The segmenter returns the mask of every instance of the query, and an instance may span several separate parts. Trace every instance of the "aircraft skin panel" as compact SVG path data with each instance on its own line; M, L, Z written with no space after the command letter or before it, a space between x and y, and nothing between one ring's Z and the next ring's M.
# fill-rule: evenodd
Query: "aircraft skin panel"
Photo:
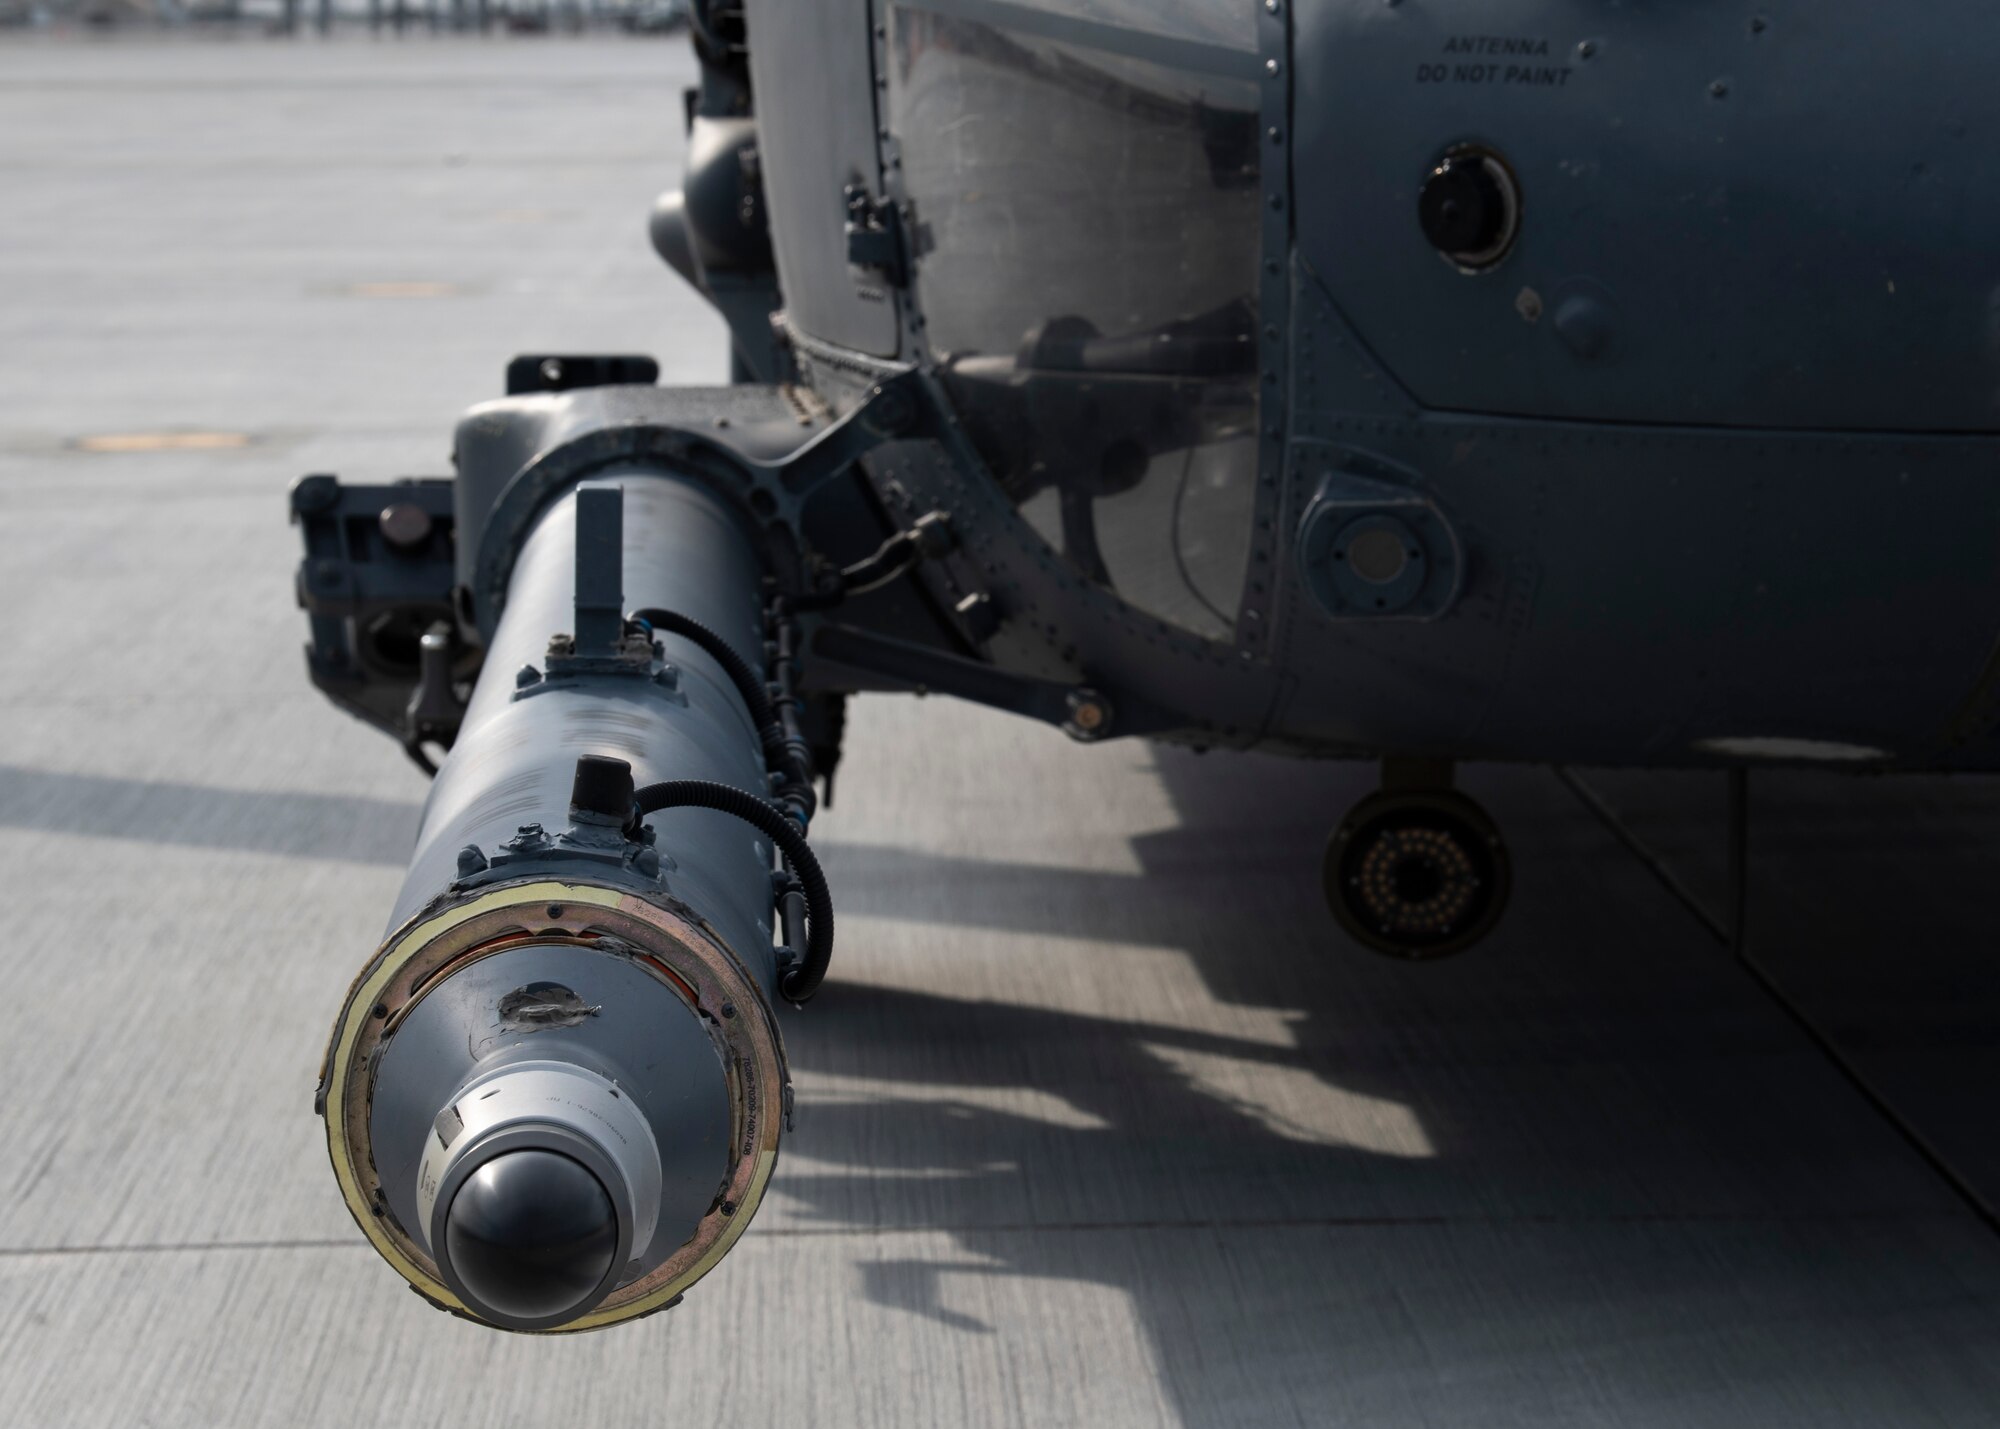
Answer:
M852 182L880 194L871 82L870 30L867 0L816 0L806 5L753 0L747 7L751 70L758 122L758 148L780 280L790 321L819 338L874 356L894 356L898 350L898 306L893 288L847 263L843 190Z
M2000 121L1991 10L1975 0L1950 0L1915 11L1858 0L1781 0L1755 7L1600 7L1536 0L1457 0L1406 6L1304 0L1294 6L1295 108L1298 249L1381 359L1427 408L1579 420L1788 429L1990 432L2000 428L2000 275L1991 259L2000 206L1990 155ZM1452 147L1483 145L1502 157L1519 188L1519 235L1502 262L1470 275L1441 260L1414 223L1426 174Z

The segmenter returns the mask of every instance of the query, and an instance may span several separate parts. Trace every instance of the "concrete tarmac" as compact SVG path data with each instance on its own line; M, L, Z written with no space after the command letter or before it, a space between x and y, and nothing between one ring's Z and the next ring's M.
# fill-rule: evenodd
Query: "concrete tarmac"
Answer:
M0 607L10 614L0 747L0 1421L16 1426L541 1425L1848 1426L2000 1425L2000 1239L1816 1045L1544 769L1468 770L1515 850L1515 907L1488 945L1445 965L1392 965L1338 935L1317 890L1320 844L1369 771L1123 744L1084 750L1054 732L945 700L858 700L834 805L816 828L842 915L833 979L810 1009L783 1019L801 1102L771 1195L743 1244L672 1313L582 1338L507 1337L430 1311L375 1259L339 1203L310 1101L325 1032L396 891L425 782L387 741L334 711L306 684L283 493L297 473L439 474L458 411L496 392L517 350L653 351L668 382L723 380L723 329L646 248L645 210L677 174L683 41L474 41L0 45ZM1976 1193L2000 1197L1994 1130L2000 971L1989 890L2000 839L2000 787L1973 780L1852 781L1784 774L1755 782L1754 944L1787 994ZM1722 900L1720 779L1627 774L1601 784L1701 897Z

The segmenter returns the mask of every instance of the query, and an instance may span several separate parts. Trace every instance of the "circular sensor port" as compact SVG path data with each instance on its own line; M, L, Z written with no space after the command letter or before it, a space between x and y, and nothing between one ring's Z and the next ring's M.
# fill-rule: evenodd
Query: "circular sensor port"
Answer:
M1479 272L1497 265L1510 250L1518 234L1521 209L1518 186L1509 167L1497 153L1479 146L1461 145L1450 149L1425 179L1418 197L1418 219L1425 236L1444 258L1465 273Z
M1372 584L1384 585L1397 581L1416 554L1406 546L1406 536L1384 525L1361 529L1347 543L1344 553L1350 568L1357 577Z
M464 1181L445 1215L444 1253L464 1292L481 1314L510 1323L541 1323L583 1313L604 1293L620 1242L615 1204L597 1177L581 1163L555 1152L531 1148L506 1151L485 1162Z

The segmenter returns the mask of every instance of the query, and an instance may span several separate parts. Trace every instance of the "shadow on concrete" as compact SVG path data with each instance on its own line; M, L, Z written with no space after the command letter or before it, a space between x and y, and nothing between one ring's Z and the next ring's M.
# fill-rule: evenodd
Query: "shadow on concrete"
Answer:
M828 847L844 912L1054 936L1086 958L1099 943L1190 966L1214 1005L1197 1017L1060 1011L1027 987L1017 1001L835 981L785 1032L804 1101L776 1190L792 1227L879 1231L858 1276L873 1301L971 1335L995 1330L986 1292L1003 1284L1083 1281L1127 1298L1183 1423L1857 1424L1986 1423L2000 1396L2000 1249L1709 940L1542 770L1479 768L1466 777L1514 842L1515 907L1490 944L1445 964L1398 965L1356 950L1336 933L1318 892L1319 852L1329 826L1368 785L1367 769L1161 751L1156 766L1179 820L1132 843L1137 875L986 863L900 849ZM1759 787L1756 914L1765 956L1935 1139L1996 1176L1988 1142L2000 984L1983 892L2000 824L2000 789L1962 781L1861 782L1784 776ZM418 806L381 799L236 791L0 767L0 827L396 866L406 856ZM1713 779L1621 774L1603 784L1638 826L1713 889L1720 806ZM1231 1008L1255 1013L1256 1036L1229 1031Z
M2000 970L1992 871L2000 854L2000 780L1965 776L1865 778L1772 770L1752 776L1751 953L1878 1091L1993 1205L2000 1205L2000 1139L1993 1136L1991 1107L2000 1079ZM1599 777L1629 822L1662 851L1683 878L1719 907L1727 876L1717 837L1723 808L1718 779L1633 772Z
M1217 1001L1283 1012L1290 1038L1245 1038L954 995L832 984L786 1034L806 1102L779 1187L809 1223L950 1235L952 1254L897 1256L895 1234L858 1270L874 1300L970 1333L986 1331L970 1282L1011 1276L1102 1283L1129 1296L1186 1424L1373 1422L1581 1423L1982 1422L2000 1386L1988 1348L2000 1331L2000 1246L1707 938L1542 770L1474 769L1467 780L1512 836L1520 879L1511 916L1488 945L1446 965L1395 965L1356 950L1335 932L1318 895L1319 847L1338 812L1366 789L1366 770L1163 751L1157 764L1181 823L1135 841L1141 877L986 864L876 848L831 851L847 909L1146 946L1190 960ZM1897 971L1865 917L1817 931L1823 955L1893 1004ZM1841 853L1823 810L1793 816L1768 807L1766 841L1799 827L1820 859ZM1893 786L1807 783L1807 803L1896 799ZM814 1104L814 1078L863 1078L887 1091ZM1701 807L1709 785L1655 780L1650 797ZM1781 915L1801 869L1777 859L1779 896L1759 900ZM1034 1094L1033 1111L996 1106L995 1088ZM1970 990L1988 1014L2000 1003L2000 975ZM1900 818L1879 808L1846 815L1860 829ZM1975 824L1955 808L1937 816L1953 829Z
M402 865L409 857L420 811L419 804L365 797L240 790L167 782L139 781L0 765L0 826L67 835L158 843L368 864Z

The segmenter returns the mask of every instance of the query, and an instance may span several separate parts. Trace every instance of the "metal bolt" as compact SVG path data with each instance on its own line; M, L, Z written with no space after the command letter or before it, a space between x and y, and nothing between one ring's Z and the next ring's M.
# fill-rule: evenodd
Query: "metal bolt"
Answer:
M386 542L393 548L404 551L414 550L430 538L435 524L432 515L414 502L400 502L384 507L378 515L378 526Z
M339 495L337 479L331 475L317 474L300 479L296 486L293 499L295 507L302 512L315 512L327 509L336 503Z
M1087 688L1078 688L1070 691L1066 699L1068 715L1062 726L1064 732L1081 741L1090 741L1100 738L1109 732L1114 716L1111 703L1095 691Z

